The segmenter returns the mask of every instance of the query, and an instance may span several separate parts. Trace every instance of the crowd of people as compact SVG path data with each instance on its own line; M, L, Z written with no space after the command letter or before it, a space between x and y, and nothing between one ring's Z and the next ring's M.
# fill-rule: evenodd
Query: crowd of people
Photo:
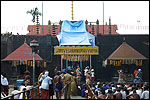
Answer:
M38 81L39 86L40 84L41 95L41 99L48 99L52 97L53 97L54 93L56 93L56 97L57 99L61 99L63 94L65 99L69 99L71 98L70 95L74 95L75 96L79 95L79 94L81 91L81 84L82 74L80 68L81 67L78 67L75 69L74 70L71 68L59 70L58 71L57 66L54 70L55 75L53 76L55 77L49 77L48 75L49 71L48 70L44 70L39 76Z
M142 70L140 69L135 69L134 72L134 76L132 76L132 82L134 83L138 83L142 82ZM126 77L127 77L123 71L122 68L121 70L117 70L119 76L118 79L118 83L126 83L127 81Z
M76 68L76 70L68 70L64 69L61 71L57 71L57 73L52 80L53 80L54 84L54 90L56 93L56 97L57 99L61 99L62 94L63 95L65 96L66 99L70 99L70 95L79 95L83 97L85 97L87 96L87 92L86 85L87 84L88 85L90 86L96 95L98 99L149 99L149 83L145 82L146 83L142 83L141 81L136 82L126 83L123 78L123 70L118 70L119 77L118 79L118 83L110 82L96 82L95 80L94 69L90 69L88 65L87 67L85 67L83 77L82 75L82 74L79 67ZM139 71L134 75L138 75L134 78L141 78L141 70L137 70ZM84 80L84 82L82 85L81 83L81 79L83 78ZM68 86L66 87L66 91L64 89L64 88L68 83ZM64 92L65 91L65 93L68 95L64 95ZM80 94L77 94L78 93Z
M149 83L145 82L146 83L122 83L106 82L96 82L98 83L93 83L93 86L91 87L94 92L96 95L98 99L149 99Z
M134 71L135 78L134 82L128 83L127 84L124 80L124 75L123 70L119 70L117 71L119 75L118 82L119 83L109 82L98 82L94 79L96 79L94 69L89 67L90 66L85 67L84 72L83 70L84 74L78 65L76 68L74 68L68 67L67 69L63 69L61 70L56 67L54 70L54 76L52 77L50 77L49 72L48 70L45 70L40 73L38 78L38 82L40 93L40 98L43 99L53 99L54 94L56 94L56 99L62 99L63 94L64 96L64 98L67 99L71 99L71 95L77 96L78 95L87 98L87 94L88 94L87 90L86 85L89 85L92 90L94 92L98 99L149 99L149 83L142 83L142 74L141 69L138 69ZM13 92L12 90L11 94L15 94L25 90L27 89L27 90L31 88L32 87L30 75L29 76L30 72L29 71L25 71L27 72L24 72L24 80L22 84L21 84L18 89L15 85ZM1 76L1 97L4 97L8 95L9 94L8 91L9 87L8 85L8 81L5 73L2 73ZM14 97L14 99L22 99L23 97L23 93L20 94L16 95Z
M15 95L14 97L14 99L23 99L23 93L19 93L25 90L28 90L32 88L31 83L30 79L31 80L29 73L30 75L30 72L29 71L25 71L24 74L24 79L22 83L21 83L19 87L16 86L18 85L15 85L13 91L12 90L10 94L9 92L9 84L6 73L2 72L1 75L1 98L4 97L8 96L9 94L11 95ZM16 95L14 94L18 94Z

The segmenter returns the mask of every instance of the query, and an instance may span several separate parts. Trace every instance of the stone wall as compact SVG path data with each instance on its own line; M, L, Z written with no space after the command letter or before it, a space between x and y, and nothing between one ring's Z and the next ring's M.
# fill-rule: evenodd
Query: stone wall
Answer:
M110 81L115 74L116 74L116 70L119 69L126 67L125 65L120 67L110 66L103 67L102 65L102 61L103 61L115 50L123 43L123 39L125 36L125 41L131 46L143 55L148 58L149 58L149 35L105 35L98 35L96 38L96 45L99 46L99 55L93 56L92 57L92 65L96 72L96 75L97 79L105 81ZM14 35L10 37L2 35L1 36L1 59L5 58L6 56L15 50L24 43L25 37L28 45L33 39L37 40L39 42L39 46L38 48L40 52L39 51L39 55L47 62L47 67L45 68L40 68L40 72L44 69L46 69L50 71L50 75L53 76L53 71L56 66L60 67L61 63L60 56L56 55L54 55L54 46L57 46L58 44L57 38L53 38L49 35L50 36L36 36L18 35ZM11 78L11 75L13 71L15 74L15 68L12 68L11 66L11 62L1 62L1 72L4 71L7 73L8 73L8 77ZM142 66L143 72L143 78L145 81L149 81L149 72L149 61L144 61L144 65ZM89 61L85 62L81 62L83 63L83 67L84 69L86 65L89 65ZM132 66L128 66L128 67L132 67L131 69L131 73L137 66L133 65ZM63 66L65 66L66 61L63 61Z

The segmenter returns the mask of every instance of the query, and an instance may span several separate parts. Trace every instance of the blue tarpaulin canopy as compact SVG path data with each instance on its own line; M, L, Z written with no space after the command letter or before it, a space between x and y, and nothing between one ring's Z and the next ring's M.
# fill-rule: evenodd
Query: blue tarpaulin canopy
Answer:
M66 45L89 45L93 47L95 46L95 36L87 32L86 29L84 20L82 20L72 23L71 21L65 20L64 20L62 24L62 27L61 32L60 32L56 35L59 42L59 46Z

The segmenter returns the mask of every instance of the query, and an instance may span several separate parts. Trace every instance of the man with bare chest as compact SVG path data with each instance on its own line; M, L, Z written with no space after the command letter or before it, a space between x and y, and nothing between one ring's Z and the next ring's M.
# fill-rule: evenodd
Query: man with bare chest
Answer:
M118 70L119 77L118 82L119 83L124 83L124 75L122 70Z
M86 75L86 84L90 85L91 83L91 77L90 72L87 72Z
M120 91L120 88L118 88L114 95L115 95L115 98L113 99L122 99L122 95Z
M140 99L140 97L136 92L136 90L133 90L133 94L129 95L131 97L129 98L136 99Z

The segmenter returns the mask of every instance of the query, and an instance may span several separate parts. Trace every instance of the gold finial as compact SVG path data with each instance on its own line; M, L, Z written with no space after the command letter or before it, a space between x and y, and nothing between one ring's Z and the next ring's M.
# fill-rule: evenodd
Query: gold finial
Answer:
M26 43L26 39L25 37L24 43Z
M125 41L125 37L123 37L123 41Z
M72 20L74 20L73 13L73 0L71 5L72 5L71 9L72 7Z

